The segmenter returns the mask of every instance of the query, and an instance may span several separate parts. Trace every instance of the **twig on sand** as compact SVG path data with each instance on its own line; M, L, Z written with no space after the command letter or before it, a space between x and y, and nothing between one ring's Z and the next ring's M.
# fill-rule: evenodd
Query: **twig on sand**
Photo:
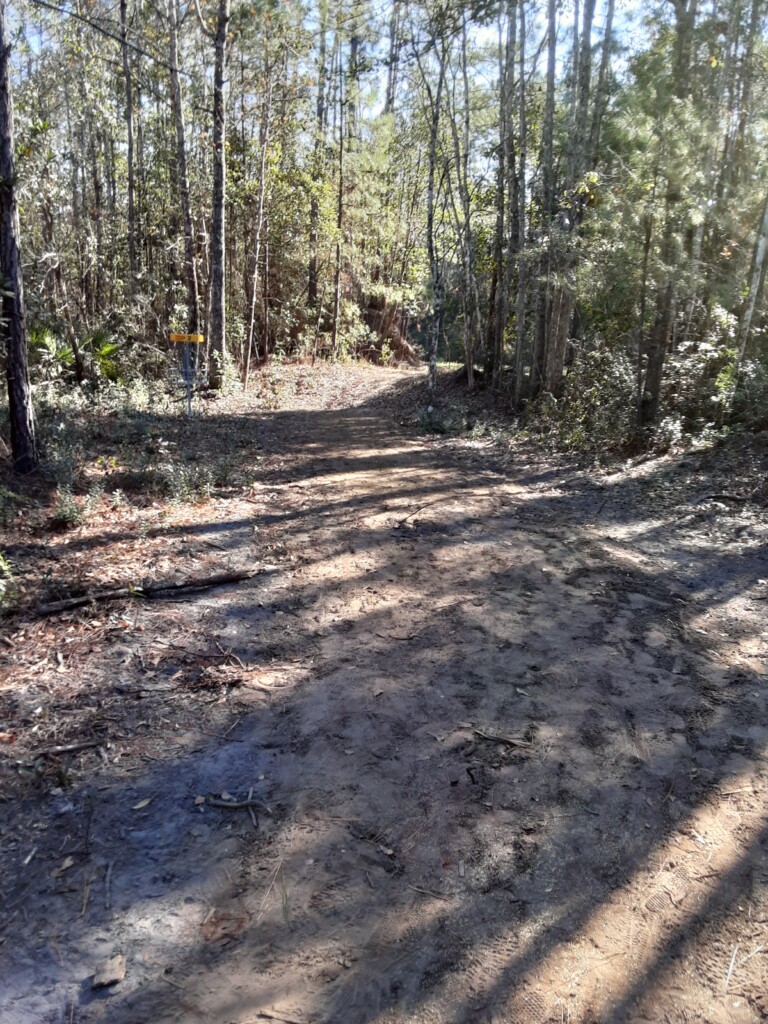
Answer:
M709 493L698 498L695 503L697 505L701 504L706 501L713 500L722 500L731 501L739 503L745 503L749 501L749 497L730 493Z
M219 799L209 798L208 802L210 806L226 809L235 810L256 807L271 816L273 811L264 803L254 798L250 798L242 801L228 801Z
M105 909L111 909L111 885L112 873L114 865L114 861L113 860L108 863L106 871L104 884L105 888Z
M728 971L726 976L724 988L724 993L727 993L729 985L735 965L736 957L739 948L739 944L736 944L734 948Z
M447 499L442 499L430 502L418 508L397 522L396 527L397 529L410 519L426 509L440 503Z
M533 745L529 742L518 738L510 737L505 735L486 732L473 726L472 733L483 739L504 744L511 746L516 746L529 747Z
M419 893L426 895L446 901L451 901L452 897L448 895L413 885L408 885L408 888Z
M256 1024L256 1020L269 1020L279 1022L282 1024L305 1024L305 1022L292 1018L266 1011L259 1011L256 1018L241 1023L244 1024Z
M39 615L45 616L75 609L87 605L99 602L129 598L161 599L179 593L193 592L249 580L257 574L253 569L220 573L205 577L192 578L175 583L160 583L134 587L130 586L90 592L79 596L39 605L37 611Z
M52 756L103 746L109 741L104 738L96 740L84 741L75 743L50 747L36 751L35 757Z

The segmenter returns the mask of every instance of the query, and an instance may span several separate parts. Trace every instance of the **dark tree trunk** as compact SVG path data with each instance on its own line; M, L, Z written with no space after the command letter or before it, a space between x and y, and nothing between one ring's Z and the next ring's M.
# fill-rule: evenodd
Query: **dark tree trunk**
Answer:
M168 9L170 52L169 56L172 106L176 133L176 170L183 217L185 274L187 299L187 329L189 333L197 333L199 329L199 294L194 239L194 227L191 206L184 119L178 62L179 58L178 43L178 0L168 0Z
M128 45L128 37L127 0L120 0L120 16L122 63L125 82L125 116L127 139L128 203L128 238L130 283L129 287L131 294L135 293L137 281L136 232L135 182L134 159L133 98L132 76Z
M437 168L438 140L442 96L445 79L445 46L443 42L439 58L439 72L437 85L433 94L427 77L422 70L422 77L429 100L431 117L430 121L427 190L427 210L426 239L432 297L432 313L429 337L429 373L428 382L431 401L436 393L438 348L442 325L443 284L442 271L435 243L435 218L436 196L435 180Z
M551 238L554 213L554 171L553 152L556 54L557 40L556 0L548 0L548 50L545 109L542 148L542 220L550 239L548 251L542 255L537 300L536 334L530 381L530 391L535 394L540 390L545 376L546 351L550 317L549 286L552 258L552 247Z
M520 58L519 109L519 163L518 214L517 221L518 237L517 241L518 253L518 281L516 315L516 341L514 405L518 405L522 395L524 356L526 340L526 275L525 252L526 226L526 173L527 151L527 121L525 87L525 52L526 28L525 5L520 3Z
M389 50L387 62L387 84L385 98L384 114L390 113L394 111L398 77L399 52L401 43L400 36L400 0L394 0L391 13L389 27Z
M226 163L226 112L225 99L227 52L227 37L230 18L230 0L219 0L215 44L215 62L213 100L214 158L213 191L212 199L210 313L209 337L212 356L210 376L210 385L215 388L222 387L226 355L225 249Z
M337 228L334 282L334 300L332 324L331 348L334 358L338 356L338 334L341 303L342 232L344 207L343 203L344 189L344 152L345 106L343 60L340 30L337 28L338 46L338 98L339 108L338 113L339 125L338 181L337 204Z
M318 307L318 240L319 218L319 201L317 193L321 180L326 114L325 101L326 79L326 40L327 30L326 21L327 7L324 3L320 8L321 22L318 61L318 88L316 104L316 118L313 160L313 190L310 202L310 252L308 272L308 302L313 309Z
M13 138L13 112L11 94L10 46L6 23L6 0L0 0L0 285L2 289L2 314L0 318L0 332L4 340L9 405L11 446L14 468L21 473L33 472L37 464L34 418L27 358L28 343L19 242L19 222L16 201Z

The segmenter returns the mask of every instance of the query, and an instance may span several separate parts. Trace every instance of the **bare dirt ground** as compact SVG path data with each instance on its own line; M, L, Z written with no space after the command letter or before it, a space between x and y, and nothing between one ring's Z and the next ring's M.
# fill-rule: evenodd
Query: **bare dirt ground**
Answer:
M141 510L140 523L17 541L16 561L50 558L53 574L120 579L120 562L142 552L147 576L254 567L254 579L175 602L130 600L43 619L20 613L5 629L2 756L0 1018L4 1024L126 1024L287 1022L291 1024L515 1024L690 1021L743 1024L768 1020L768 874L766 821L768 719L765 512L749 502L712 498L727 470L712 451L652 459L608 471L586 470L515 443L505 461L481 440L418 437L393 423L390 392L414 387L415 375L349 368L320 375L297 369L272 412L258 402L207 415L204 430L229 430L239 458L259 456L256 484L194 507ZM127 961L124 981L93 992L90 980L100 960L119 954ZM95 745L59 756L44 749L89 740ZM250 796L259 806L237 809L214 806Z

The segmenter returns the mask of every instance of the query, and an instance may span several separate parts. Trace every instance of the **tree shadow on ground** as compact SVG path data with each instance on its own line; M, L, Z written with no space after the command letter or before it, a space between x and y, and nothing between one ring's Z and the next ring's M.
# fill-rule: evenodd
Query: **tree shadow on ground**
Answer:
M254 511L261 529L295 557L265 579L194 602L190 615L265 682L219 727L230 739L139 767L132 779L105 766L81 787L43 802L34 794L11 809L10 823L32 836L45 833L48 858L21 867L25 846L8 858L29 889L6 894L10 997L23 1003L30 984L55 986L77 1005L77 1019L254 1021L259 1015L343 1024L425 1021L687 1020L680 975L694 978L706 1020L759 1020L767 1011L760 954L749 956L760 941L744 924L768 916L760 795L768 737L765 682L749 663L729 664L735 639L699 625L754 588L757 549L744 558L713 546L687 552L671 508L650 519L633 483L612 485L610 513L602 519L606 488L561 467L502 476L460 453L395 432L373 408L275 413L258 420L259 444L275 458L261 481L275 496ZM112 952L118 944L130 953L130 981L104 1005L72 987L97 952ZM227 790L243 796L251 786L274 814L259 814L258 832L243 814L196 806L195 796ZM50 876L71 845L82 873L103 891L109 870L112 906L85 898ZM145 632L163 628L162 610L145 612ZM313 480L306 502L290 484ZM239 519L197 528L240 529ZM740 642L760 627L744 622Z

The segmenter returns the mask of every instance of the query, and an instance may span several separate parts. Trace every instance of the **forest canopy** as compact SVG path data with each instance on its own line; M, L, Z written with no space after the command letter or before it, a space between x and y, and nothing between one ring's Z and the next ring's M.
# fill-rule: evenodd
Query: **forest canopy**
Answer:
M318 3L224 0L60 0L2 0L14 106L12 187L19 220L30 381L84 387L162 377L170 357L168 332L203 333L208 387L246 380L255 365L276 356L417 363L444 360L463 362L468 386L491 388L513 412L546 408L565 421L573 444L634 444L720 429L735 420L765 426L768 392L763 291L768 241L765 0L669 0L659 3L535 0L459 3L448 0L322 0Z

